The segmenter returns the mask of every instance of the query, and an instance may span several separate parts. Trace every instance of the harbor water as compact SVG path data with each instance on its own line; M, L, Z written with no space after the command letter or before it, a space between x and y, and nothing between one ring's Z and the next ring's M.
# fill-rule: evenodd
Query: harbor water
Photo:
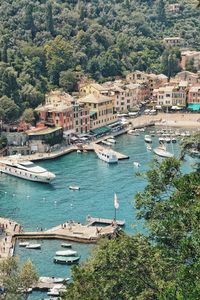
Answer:
M21 224L25 230L39 230L52 227L62 223L68 220L73 220L85 223L86 216L90 215L95 217L114 218L114 210L113 201L114 193L117 193L119 204L119 208L117 212L117 219L125 220L126 224L125 229L130 234L145 230L140 222L136 221L136 212L133 204L134 200L134 196L138 191L142 191L146 184L145 179L135 175L139 171L144 171L149 168L149 164L155 156L152 152L147 151L144 139L144 132L138 136L126 135L120 136L116 139L117 143L112 147L122 153L128 155L131 159L121 161L117 164L110 165L98 159L95 153L89 152L80 154L75 152L54 160L37 163L50 171L56 174L56 179L51 185L31 182L3 174L0 175L0 215L15 220ZM16 246L15 255L19 256L21 262L30 258L36 266L40 275L45 276L70 277L70 266L53 264L53 257L56 251L61 250L61 241L46 240L41 242L41 250L29 250ZM93 246L91 245L72 243L72 247L81 255L81 261L84 261L88 256ZM180 151L178 145L168 145L168 150L173 151L177 154ZM41 293L35 293L29 297L34 300L43 298ZM69 185L76 185L81 188L77 191L69 190ZM153 147L158 146L158 137L153 137ZM135 161L139 162L140 168L135 167L133 163Z

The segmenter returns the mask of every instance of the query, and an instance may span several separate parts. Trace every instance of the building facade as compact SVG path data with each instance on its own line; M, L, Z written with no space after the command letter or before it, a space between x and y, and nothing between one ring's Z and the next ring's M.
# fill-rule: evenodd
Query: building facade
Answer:
M87 133L90 129L90 113L88 108L83 105L79 105L79 104L73 97L66 93L58 91L52 91L46 95L45 101L45 105L41 105L36 109L40 115L40 119L44 121L46 125L53 126L58 126L63 127L64 131L68 131L76 133Z
M114 107L113 102L114 104L113 97L111 97L100 94L98 95L90 94L86 96L79 99L79 103L81 103L85 105L90 111L90 129L93 129L105 126L116 121L117 115L115 114Z
M200 83L199 85L191 87L188 92L188 104L196 104L200 105Z
M187 96L186 89L183 88L178 86L166 86L164 87L160 87L160 88L156 90L157 100L157 105L163 107L161 108L168 107L177 106L182 107L186 107L186 98Z
M184 71L186 67L188 62L192 61L194 69L195 68L198 72L200 69L200 51L196 51L186 50L181 52L181 66Z
M165 45L173 47L177 47L181 45L183 42L181 38L179 37L167 37L163 39L163 40L165 44Z

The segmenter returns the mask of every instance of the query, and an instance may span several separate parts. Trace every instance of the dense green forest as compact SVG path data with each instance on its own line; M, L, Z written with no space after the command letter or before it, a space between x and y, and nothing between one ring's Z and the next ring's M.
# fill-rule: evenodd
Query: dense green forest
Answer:
M35 1L21 0L1 0L0 7L0 43L1 47L0 56L0 98L0 118L6 121L11 121L15 119L27 108L34 108L43 101L45 92L53 87L60 87L67 91L72 91L76 82L75 71L81 71L98 80L110 79L117 75L122 75L128 70L141 70L151 72L162 72L167 73L168 58L170 53L172 75L179 70L177 61L180 54L178 49L165 49L162 39L167 36L179 36L183 38L185 46L196 49L200 47L200 10L196 9L196 4L186 0L180 1L181 9L179 13L170 13L167 8L172 1L156 0L110 0L106 1L100 0L54 0L50 1L42 0Z

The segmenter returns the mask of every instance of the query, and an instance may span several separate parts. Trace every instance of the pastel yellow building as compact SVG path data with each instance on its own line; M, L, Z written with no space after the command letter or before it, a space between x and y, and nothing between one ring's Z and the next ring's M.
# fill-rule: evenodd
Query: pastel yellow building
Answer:
M104 94L96 94L92 93L94 94L89 94L84 97L79 99L79 103L84 103L86 107L90 109L90 129L93 129L101 127L109 124L117 120L117 116L114 112L114 101L113 97L102 95Z

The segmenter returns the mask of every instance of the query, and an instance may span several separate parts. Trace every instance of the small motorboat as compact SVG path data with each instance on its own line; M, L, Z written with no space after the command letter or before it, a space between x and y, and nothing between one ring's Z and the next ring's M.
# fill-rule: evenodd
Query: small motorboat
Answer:
M62 251L57 251L56 254L56 256L74 256L78 253L76 251L72 250L60 250Z
M26 246L26 249L41 249L41 244L30 244Z
M171 142L171 138L169 137L165 137L165 141L166 143L170 143Z
M101 143L107 145L108 146L112 146L112 143L107 141L101 141Z
M81 153L81 150L77 150L77 153Z
M109 138L108 137L107 142L115 144L116 142L116 140L112 138Z
M151 151L152 149L153 148L149 145L146 146L147 151Z
M55 256L54 259L54 263L63 264L71 264L76 263L80 260L80 256L71 256L67 257L63 256Z
M72 246L72 245L67 243L63 243L62 242L61 247L66 248L71 248Z
M133 161L133 165L138 168L139 167L141 166L140 163L135 161L134 163Z
M161 144L165 142L165 138L163 137L159 137L159 143L161 143Z
M80 187L78 186L69 186L69 189L72 190L80 190Z
M171 139L172 143L176 143L177 141L175 137L174 137Z
M29 242L19 242L19 247L25 247L29 245Z
M145 135L144 139L146 143L152 143L152 140L150 135Z

